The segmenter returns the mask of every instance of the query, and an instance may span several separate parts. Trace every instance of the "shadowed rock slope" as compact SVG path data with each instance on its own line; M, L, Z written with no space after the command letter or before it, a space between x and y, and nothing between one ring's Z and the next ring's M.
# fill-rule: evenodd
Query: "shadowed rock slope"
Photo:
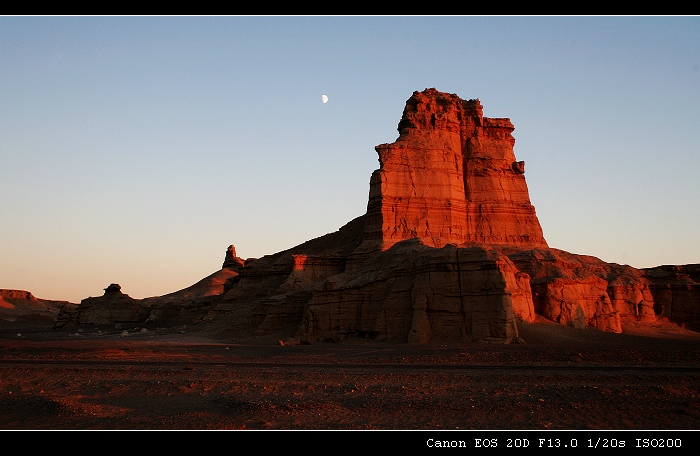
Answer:
M512 343L523 342L518 333L518 322L533 322L538 315L560 324L620 333L625 319L644 323L666 318L696 330L700 328L700 266L664 266L642 270L548 247L527 190L523 161L517 161L514 152L513 126L509 119L484 118L479 100L464 100L455 95L427 89L410 96L398 126L399 136L395 142L376 146L380 167L371 175L367 212L334 232L273 255L246 260L236 257L233 245L228 248L222 269L191 287L165 296L134 300L123 294L84 299L78 306L66 306L57 319L57 327L68 323L89 324L123 322L160 325L205 321L216 322L231 338L274 337L289 343L311 343L359 337L398 342L461 341Z

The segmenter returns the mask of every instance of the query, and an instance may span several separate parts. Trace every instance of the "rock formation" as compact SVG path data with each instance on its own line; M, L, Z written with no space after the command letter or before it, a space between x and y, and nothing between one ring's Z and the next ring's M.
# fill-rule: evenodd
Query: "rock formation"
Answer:
M655 321L656 317L653 311L653 297L649 288L649 283L640 271L628 266L606 263L595 257L573 254L556 249L532 249L509 252L509 257L520 271L528 274L536 313L561 324L566 324L579 328L593 327L610 332L622 332L621 319L632 318L637 321Z
M354 337L413 343L435 341L522 342L518 334L518 322L533 322L538 315L561 324L620 333L625 319L651 323L661 316L700 330L700 265L665 266L643 270L549 248L530 200L524 174L524 163L514 156L513 126L509 119L484 118L479 100L462 100L458 96L427 89L410 96L398 126L399 136L395 142L376 146L380 167L371 175L367 212L334 232L275 254L246 260L237 257L233 244L227 249L222 269L190 287L161 297L134 300L110 285L102 298L86 298L79 306L65 307L57 321L78 323L216 320L234 338L272 336L293 343L310 343Z
M415 239L395 244L390 250L378 255L357 273L347 273L331 276L312 292L311 298L305 308L297 336L301 341L334 340L350 335L358 335L382 340L415 342L469 340L506 342L518 337L516 319L532 320L534 313L529 285L507 257L495 251L477 247L459 248L450 243L441 248L432 248Z
M409 98L398 126L399 137L393 144L382 144L375 148L379 156L380 168L371 176L365 244L377 243L383 251L403 240L418 238L426 245L440 247L449 244L505 245L523 247L547 247L534 207L530 203L524 172L524 162L517 162L513 150L515 141L511 134L514 128L509 119L484 118L479 100L462 100L458 96L429 89L415 93Z
M55 322L54 328L60 328L71 322L78 324L91 324L104 325L116 323L145 321L149 316L149 308L141 300L137 300L121 292L121 286L114 283L105 288L103 297L90 297L83 299L79 305L69 304L62 309Z
M238 269L245 265L245 261L241 258L237 257L235 247L234 245L230 245L227 249L224 262L222 268L234 270Z
M65 306L57 317L54 327L59 328L69 324L86 324L101 325L152 322L159 325L179 323L180 320L191 321L194 314L198 314L201 309L206 309L224 293L224 286L227 280L236 277L246 262L237 256L234 244L227 248L222 269L184 289L161 296L142 299L135 299L121 292L120 284L111 284L104 290L104 296L84 298L79 305L73 304Z
M66 301L58 301L36 298L31 292L23 290L4 289L0 289L0 321L9 322L22 322L47 320L54 320L62 307L69 303Z
M463 100L456 96L429 89L414 93L407 103L398 127L399 137L394 143L377 146L380 168L372 174L367 213L341 230L284 252L257 260L255 267L241 269L239 276L227 285L226 292L214 312L230 312L232 324L248 322L257 336L285 328L297 328L295 338L300 341L337 340L351 335L387 340L415 342L459 340L509 342L518 341L517 320L532 322L537 313L557 322L583 328L589 326L620 333L622 316L654 320L648 283L639 272L628 267L607 264L595 258L579 256L548 248L528 194L523 163L514 157L513 127L509 120L484 118L479 100ZM335 253L318 247L345 232L358 247Z
M644 277L648 280L651 293L653 297L653 307L655 313L685 326L689 329L700 332L700 264L679 265L681 266L667 265L642 270Z

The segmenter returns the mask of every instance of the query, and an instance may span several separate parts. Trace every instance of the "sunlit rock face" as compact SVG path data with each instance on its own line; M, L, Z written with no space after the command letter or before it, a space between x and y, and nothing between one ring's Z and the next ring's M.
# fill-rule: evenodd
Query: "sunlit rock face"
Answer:
M530 200L524 174L524 163L516 161L513 149L515 141L512 135L514 128L509 119L484 118L479 100L464 100L453 94L442 93L432 88L421 92L415 92L407 102L398 129L400 135L394 143L375 146L381 167L371 176L364 249L386 250L396 243L407 239L420 238L426 245L441 247L448 244L506 245L524 247L548 247Z
M574 254L557 249L549 249L509 250L508 255L518 270L528 275L535 312L539 315L558 323L579 328L593 327L604 331L622 333L622 319L627 318L641 322L652 322L657 320L654 311L654 298L651 292L649 281L641 271L626 265L607 263L595 257Z

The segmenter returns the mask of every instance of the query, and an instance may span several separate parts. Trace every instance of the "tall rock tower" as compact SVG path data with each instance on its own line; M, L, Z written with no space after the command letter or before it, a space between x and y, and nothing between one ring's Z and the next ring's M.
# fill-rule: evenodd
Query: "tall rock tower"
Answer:
M394 143L375 146L379 156L380 168L372 173L364 240L361 250L385 250L400 241L419 237L425 245L440 247L449 244L505 245L530 248L547 246L534 208L531 204L524 175L524 162L516 160L513 149L515 141L511 133L515 129L508 118L484 118L479 100L464 100L453 94L442 93L433 88L413 93L407 102L398 129L400 135Z

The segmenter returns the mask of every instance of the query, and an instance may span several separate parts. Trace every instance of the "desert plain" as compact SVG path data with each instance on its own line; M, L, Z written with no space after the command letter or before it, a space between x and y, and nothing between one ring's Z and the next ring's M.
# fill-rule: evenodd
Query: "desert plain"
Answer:
M53 329L47 324L2 322L0 346L0 430L430 430L700 430L700 334L663 320L645 325L629 322L623 334L608 333L593 328L577 329L539 319L534 323L520 323L521 344L481 344L477 343L415 344L368 341L356 338L335 343L283 346L272 335L234 343L214 321L183 328L132 327L128 328Z

